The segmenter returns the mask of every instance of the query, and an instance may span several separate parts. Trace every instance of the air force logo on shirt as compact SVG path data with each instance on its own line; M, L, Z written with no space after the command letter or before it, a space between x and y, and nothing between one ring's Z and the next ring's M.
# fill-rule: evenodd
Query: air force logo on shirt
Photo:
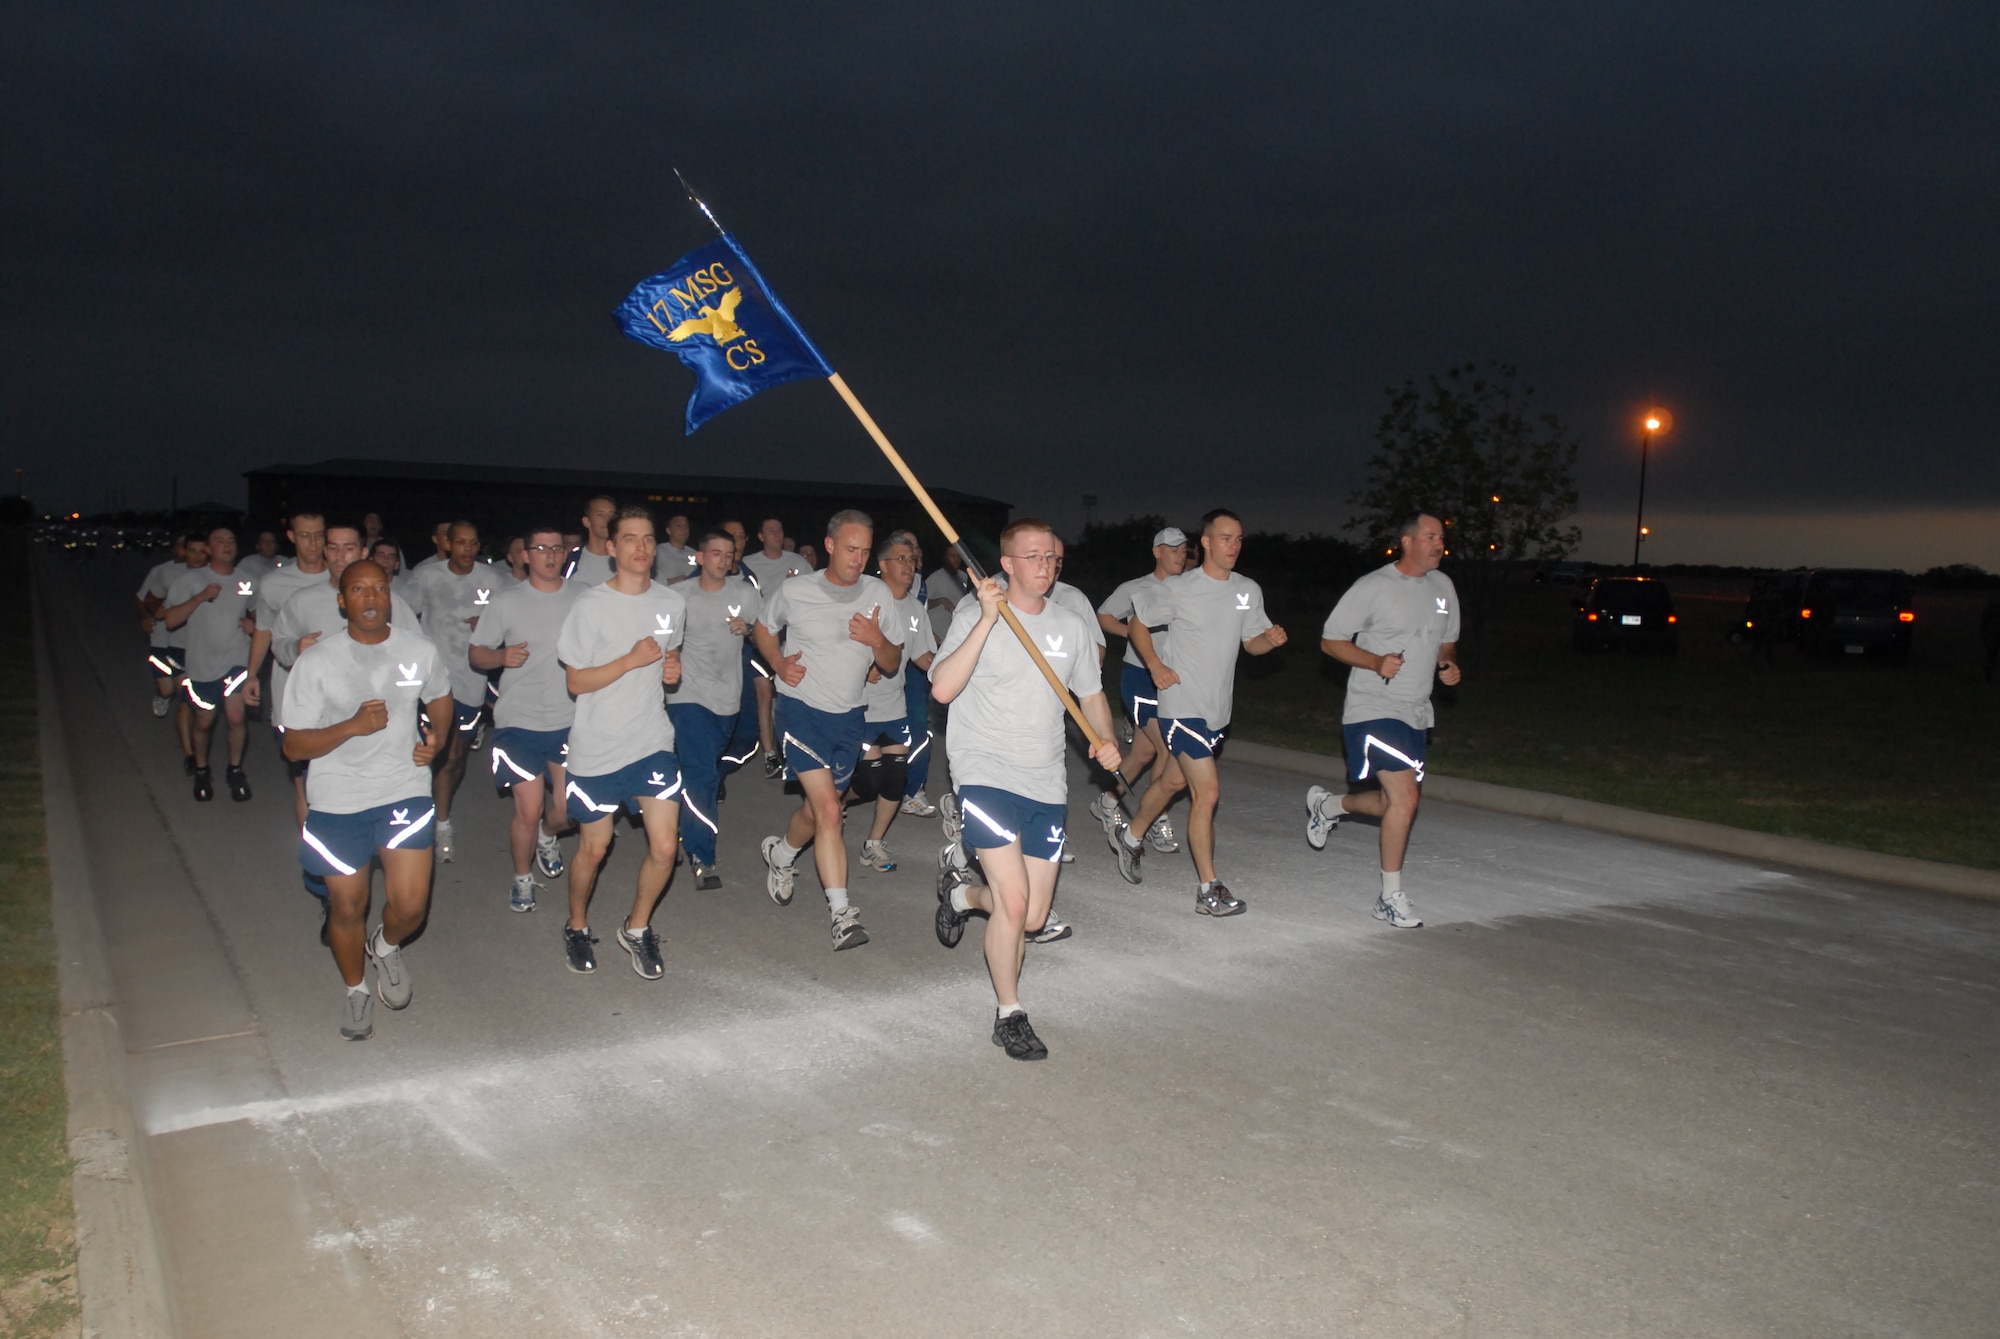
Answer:
M401 687L411 686L416 687L422 687L423 681L416 677L419 667L419 663L411 663L405 664L398 661L398 667L404 677L397 682L396 686Z
M1241 611L1248 611L1251 607L1251 595L1247 592L1236 593L1236 610Z
M475 589L475 599L474 604L477 606L487 606L490 602L491 589Z
M742 606L738 605L728 605L729 616L732 618L740 617Z
M1067 658L1067 652L1061 649L1065 639L1062 635L1045 634L1043 639L1047 647L1047 655L1052 658Z
M253 582L249 581L240 580L236 583L238 596L250 596L253 592Z
M672 614L655 614L657 628L652 635L657 636L671 635L673 631Z
M1436 612L1441 615L1448 615L1449 613L1447 597L1435 597L1436 608Z
M909 619L909 631L913 633L918 631L920 623L919 617L912 615Z

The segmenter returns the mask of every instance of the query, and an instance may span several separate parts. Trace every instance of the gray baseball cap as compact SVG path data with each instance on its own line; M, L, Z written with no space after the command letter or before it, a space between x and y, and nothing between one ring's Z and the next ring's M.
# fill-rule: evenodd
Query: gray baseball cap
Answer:
M1180 528L1169 526L1156 533L1152 542L1153 547L1166 546L1184 546L1187 542L1187 537Z

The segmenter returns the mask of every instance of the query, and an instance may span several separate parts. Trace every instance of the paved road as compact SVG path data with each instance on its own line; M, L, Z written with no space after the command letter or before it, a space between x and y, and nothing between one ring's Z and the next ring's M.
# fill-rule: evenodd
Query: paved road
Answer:
M1429 928L1397 933L1372 920L1373 831L1348 826L1322 855L1304 846L1300 780L1228 764L1219 862L1250 914L1220 923L1194 915L1188 866L1164 858L1132 889L1090 831L1059 895L1077 937L1031 951L1024 996L1053 1057L1018 1065L987 1042L991 999L973 927L953 953L931 931L934 824L904 819L890 835L907 868L852 880L873 943L834 955L811 878L790 909L764 897L754 847L786 808L775 784L741 777L723 811L723 891L672 889L655 923L666 942L666 980L640 981L609 941L638 853L622 840L607 872L600 972L581 978L562 969L559 911L509 912L501 804L476 776L461 794L458 863L440 867L430 928L409 952L417 999L358 1046L337 1037L338 982L298 883L281 770L267 737L252 745L253 803L192 803L166 723L153 720L123 582L51 565L42 585L65 722L179 1303L188 1336L1197 1334L1508 1335L1990 1335L2000 1329L2000 1170L1994 1149L2000 911L1437 804L1422 818L1408 884Z

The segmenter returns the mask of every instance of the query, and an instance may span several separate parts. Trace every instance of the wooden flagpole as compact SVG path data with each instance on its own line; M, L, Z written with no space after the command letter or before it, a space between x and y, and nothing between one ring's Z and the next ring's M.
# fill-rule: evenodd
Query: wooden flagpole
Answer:
M938 526L947 543L958 547L970 564L973 557L965 550L955 529L875 421L837 372L828 377L831 384ZM1003 595L1000 605L1001 614L1059 698L1070 716L1076 722L1093 752L1103 742L1083 714L1077 701L1053 670Z

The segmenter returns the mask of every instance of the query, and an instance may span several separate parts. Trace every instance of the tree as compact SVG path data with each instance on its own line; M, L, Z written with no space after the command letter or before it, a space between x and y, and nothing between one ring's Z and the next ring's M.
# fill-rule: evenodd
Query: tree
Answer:
M1377 550L1395 551L1402 519L1418 511L1438 516L1446 525L1448 565L1464 599L1469 634L1484 627L1496 588L1510 567L1525 560L1560 560L1580 542L1580 528L1564 524L1580 501L1573 474L1578 446L1557 414L1534 406L1534 388L1515 385L1515 368L1495 362L1483 370L1471 363L1386 391L1390 402L1375 431L1379 449L1369 463L1366 484L1349 496L1358 513L1347 528L1361 531Z

